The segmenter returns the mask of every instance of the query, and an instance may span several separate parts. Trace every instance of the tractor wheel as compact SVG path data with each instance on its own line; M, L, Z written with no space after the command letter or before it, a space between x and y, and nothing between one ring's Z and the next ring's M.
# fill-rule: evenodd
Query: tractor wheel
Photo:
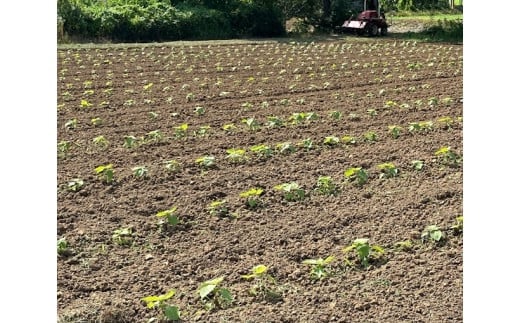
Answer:
M377 25L373 24L369 24L367 27L368 35L371 37L377 36L378 34L378 29Z
M380 34L382 36L386 36L388 33L388 28L386 27L381 27Z

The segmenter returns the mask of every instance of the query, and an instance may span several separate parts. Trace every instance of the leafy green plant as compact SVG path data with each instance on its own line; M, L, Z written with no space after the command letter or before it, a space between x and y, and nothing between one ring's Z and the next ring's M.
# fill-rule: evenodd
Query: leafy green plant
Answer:
M441 230L437 225L430 225L425 228L421 234L421 239L424 243L428 241L432 241L436 243L440 242L445 238L444 234Z
M158 130L154 130L149 132L146 134L146 142L160 142L164 137L162 131Z
M254 284L249 290L249 294L256 297L267 300L272 301L278 301L282 299L282 292L273 276L268 273L268 267L262 264L255 266L251 269L250 274L240 276L244 279L249 280L253 280Z
M319 176L317 180L315 191L323 195L336 195L339 191L339 186L335 183L334 182L330 176Z
M283 126L284 124L283 120L276 116L268 116L267 119L266 126L272 128L277 128Z
M367 131L364 135L365 140L368 142L374 142L378 140L378 138L377 134L373 131Z
M93 106L93 104L86 100L82 99L80 103L80 107L83 108L87 108Z
M329 276L331 273L331 269L330 271L329 264L336 258L333 256L329 256L325 259L320 258L316 259L306 259L301 263L312 266L311 267L311 269L310 273L311 279L320 280L324 278Z
M352 251L355 251L357 255L357 258L362 266L366 269L369 265L370 261L379 259L382 254L384 253L384 249L380 246L376 245L372 245L369 243L369 239L365 238L358 238L360 239L355 239L351 245L344 248L342 252L348 253ZM348 266L353 264L347 257L345 260Z
M212 128L208 125L204 125L206 126L200 126L196 132L195 133L194 132L195 136L201 137L208 136L209 134L209 130Z
M69 141L60 141L57 145L58 152L58 156L61 158L65 158L67 155L71 147L71 142Z
M65 123L65 128L69 130L71 130L76 129L78 122L76 118L69 120Z
M377 115L378 114L376 109L372 109L374 108L370 109L367 109L367 112L369 116L373 117Z
M368 180L368 174L366 170L361 167L354 167L347 169L344 173L344 177L351 182L353 182L358 185L361 186L365 184Z
M66 185L68 190L74 192L76 192L80 190L84 185L84 181L80 178L76 178L69 180Z
M459 216L455 218L456 223L455 224L451 226L451 228L453 231L455 235L462 234L463 232L463 216Z
M180 219L177 211L177 207L175 206L171 208L170 209L158 212L156 215L160 220L159 225L162 225L166 223L166 222L172 226L175 226L180 223Z
M175 160L169 160L165 162L164 162L166 170L171 173L179 173L182 169L182 165L179 161Z
M174 130L174 134L175 138L181 138L186 137L188 129L188 124L186 123L185 123L173 128Z
M283 183L275 186L274 189L277 190L282 191L284 199L288 201L296 201L303 200L305 197L305 191L300 187L298 183L294 182L290 182L292 183Z
M236 131L237 129L237 127L233 124L224 124L222 127L223 130L227 133L232 133Z
M381 171L382 172L379 177L382 178L388 178L397 177L399 172L399 171L393 163L390 162L386 163L378 164L377 166Z
M213 167L216 165L215 162L215 157L213 156L203 156L201 157L196 159L195 162L200 166L205 169L208 169Z
M133 175L136 177L141 178L147 177L148 173L148 168L145 166L137 166L132 168Z
M109 143L109 141L102 135L93 138L93 142L95 146L101 149L104 149L108 147Z
M201 106L197 106L194 108L194 112L199 116L204 115L206 111L207 110L203 107Z
M394 242L394 247L398 250L403 251L407 251L411 250L413 246L413 242L410 240L406 240L402 241L399 241L395 243Z
M418 171L422 170L424 167L424 161L420 160L413 160L412 162L411 160L412 168Z
M159 114L157 112L151 111L147 113L149 114L148 115L151 120L156 120L158 118Z
M249 130L254 131L258 130L260 128L260 124L259 123L255 118L251 117L248 118L240 120L242 121L240 122L245 123Z
M259 144L261 145L257 145L250 147L250 150L259 157L263 158L267 158L272 156L273 154L273 150L268 146L264 144Z
M445 117L442 117L437 120L439 124L440 124L443 129L451 129L453 125L454 121L451 117L447 116L443 116Z
M101 118L97 117L96 118L92 118L91 120L91 124L95 127L102 125L102 123L103 123Z
M350 145L355 145L357 142L356 138L348 135L346 135L341 138L341 140L342 142Z
M335 146L339 144L340 140L338 137L334 136L326 136L323 141L323 144L330 147L331 146Z
M339 111L335 110L329 113L329 115L333 120L337 120L341 119L342 115L343 114Z
M302 147L307 150L310 150L314 148L314 144L311 138L305 138L307 139L303 139L298 145Z
M245 198L245 202L247 207L251 209L255 209L261 206L262 205L262 201L260 200L260 196L263 194L264 190L260 188L252 188L239 194L240 197Z
M209 311L215 308L219 308L223 309L231 305L234 299L230 291L226 288L220 286L225 277L219 277L204 282L199 285L197 292L203 304L205 309Z
M435 152L435 156L437 156L440 158L440 162L445 165L452 166L458 166L461 161L461 157L457 154L451 150L451 147L446 146L440 148Z
M71 251L69 247L68 243L65 237L63 237L57 240L57 254L60 256L66 256L70 255Z
M112 240L115 244L127 246L132 244L133 242L133 230L130 226L126 228L122 228L114 230L112 236Z
M134 148L137 144L138 140L135 136L129 135L124 137L124 141L123 146L126 148Z
M166 301L175 295L175 290L169 290L166 294L160 295L156 295L148 296L141 298L141 301L145 302L148 309L159 308L166 319L173 321L177 321L181 319L181 314L178 307L167 304Z
M211 202L208 207L208 208L210 215L214 216L225 217L230 215L228 204L226 200L218 200Z
M282 154L289 154L295 152L296 150L295 146L290 142L282 142L284 143L280 143L276 144L276 149Z
M243 163L247 161L246 151L243 149L239 149L231 148L233 149L228 149L226 150L227 154L226 159L228 159L233 163Z
M109 184L113 182L114 174L113 168L112 164L109 164L105 165L101 165L95 168L95 173L102 177L105 181L105 182Z
M399 126L395 125L390 125L389 127L388 125L389 132L394 139L396 139L400 137L402 133L403 128Z

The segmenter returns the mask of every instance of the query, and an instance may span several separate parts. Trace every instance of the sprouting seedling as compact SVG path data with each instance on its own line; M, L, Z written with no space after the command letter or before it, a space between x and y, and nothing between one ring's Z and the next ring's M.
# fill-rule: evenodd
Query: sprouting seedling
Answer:
M277 301L281 300L282 296L281 290L278 285L274 277L268 274L268 267L262 264L255 266L250 270L250 274L240 276L244 279L249 280L253 280L254 284L249 290L250 295L271 301Z
M161 225L165 223L164 218L170 225L175 226L180 223L180 221L176 206L173 207L167 210L161 211L156 214L157 217L161 219L159 224Z
M248 102L245 102L241 104L241 107L245 109L247 111L252 109L254 105L252 103Z
M248 117L250 118L242 119L241 122L243 123L247 126L249 130L254 131L258 130L260 127L260 125L256 119L252 117Z
M295 152L296 150L295 146L290 142L282 142L284 143L280 143L276 144L276 149L282 154L289 154Z
M186 96L186 101L189 102L193 101L195 99L195 95L194 94L190 92L190 94L189 92Z
M103 123L101 118L97 117L96 118L92 118L91 120L91 124L95 127L102 125L102 123Z
M252 188L239 194L240 197L245 198L245 202L247 207L251 209L255 209L261 206L262 205L262 201L260 200L260 196L263 194L264 190L260 188Z
M331 273L330 268L327 266L336 258L333 256L329 256L325 259L320 258L316 259L306 259L301 263L311 266L311 270L310 275L311 275L311 279L315 279L320 280L330 275Z
M440 158L440 162L443 164L451 166L456 166L460 163L461 159L461 157L450 149L452 148L448 146L445 146L440 148L435 152L435 156L439 156Z
M76 129L78 122L76 118L69 120L64 124L65 128L71 130Z
M455 235L462 234L463 230L463 216L457 216L455 220L456 222L451 228L454 232Z
M84 185L84 181L80 178L76 178L69 180L66 185L68 190L74 192L76 192L80 190Z
M95 146L100 148L103 149L107 148L109 144L109 141L102 135L93 138L93 142Z
M165 162L165 166L164 166L168 172L172 173L176 173L180 172L182 168L182 165L179 161L175 160L169 160Z
M65 237L64 237L57 240L57 254L60 256L68 256L71 252L67 241Z
M148 115L151 120L156 120L158 118L159 114L157 112L151 111L147 113L149 114Z
M186 137L188 128L188 124L186 123L184 123L180 125L173 128L175 134L173 135L177 138L179 138Z
M202 137L206 136L208 135L211 128L209 125L203 125L205 126L201 126L197 129L198 130L194 132L195 136Z
M349 145L355 145L357 143L357 139L355 137L347 135L346 135L341 138L341 140L342 142Z
M58 156L63 158L67 155L69 151L71 146L71 142L69 141L60 141L57 145L58 152Z
M223 130L227 133L232 133L237 130L237 127L233 124L224 124L222 127Z
M154 83L149 83L145 85L144 84L143 88L145 91L150 90L152 88L153 84Z
M364 185L368 180L368 174L366 170L365 170L361 167L354 167L347 169L344 173L344 177L348 180L360 186Z
M268 116L267 119L266 126L272 128L276 128L280 127L284 125L284 123L282 119L276 116Z
M165 294L148 296L141 298L141 301L145 302L148 309L156 308L160 309L167 320L177 321L181 318L180 316L181 314L178 307L169 305L165 302L175 295L175 290L170 290Z
M135 147L138 141L138 140L135 136L131 135L128 135L124 137L124 141L123 146L126 148L130 148L128 149Z
M211 168L215 166L215 157L206 155L198 158L195 161L198 165L205 169L207 169Z
M367 112L369 116L373 117L377 115L378 114L376 109L372 109L374 108L370 109L367 109Z
M204 115L206 111L206 109L204 107L200 106L196 106L194 109L195 114L197 114L199 116Z
M230 213L228 205L227 200L218 200L211 202L208 207L209 212L211 216L225 217L230 215Z
M343 252L347 253L353 250L355 251L357 255L361 265L365 268L369 266L369 261L377 259L384 253L384 249L377 245L372 245L369 243L369 239L365 238L360 238L353 241L351 245L344 248ZM345 260L348 265L352 265L348 258Z
M297 182L293 182L289 183L283 183L275 186L274 189L277 190L282 191L284 199L288 201L296 201L303 200L305 197L305 191L301 188Z
M93 104L88 101L84 99L82 99L80 103L81 108L87 108L92 106Z
M113 242L119 245L128 245L132 244L133 240L133 229L130 227L126 227L128 228L123 228L117 229L113 231L112 238Z
M419 171L423 169L424 167L424 161L420 160L415 160L411 161L412 166L411 167L415 170Z
M303 139L298 145L302 147L307 150L310 150L314 148L314 144L311 138L305 138L307 139Z
M334 136L326 136L323 141L323 144L330 147L331 146L337 146L335 145L339 144L340 140L338 137Z
M351 121L360 121L361 119L361 118L358 114L354 113L349 113L348 118Z
M367 131L364 135L365 140L368 142L374 142L378 140L378 138L377 134L373 131Z
M444 234L437 225L428 225L423 231L421 235L421 239L423 243L430 241L437 243L441 242L444 238Z
M342 115L343 114L339 111L335 110L329 113L329 115L333 120L337 120L341 119Z
M339 192L339 188L337 184L335 183L334 182L330 176L319 176L317 180L317 185L316 183L315 191L323 195L335 195Z
M264 144L258 144L260 145L256 145L249 148L256 156L263 158L267 158L272 156L273 154L273 150L268 146Z
M389 132L394 139L395 139L399 138L402 133L403 129L402 127L395 125L390 125L389 127L388 125Z
M114 173L112 164L108 164L106 165L102 165L95 168L95 173L101 176L105 181L105 182L109 184L113 182Z
M410 240L406 240L402 241L399 241L395 243L394 242L394 247L398 250L402 251L406 251L411 250L413 246L413 242Z
M148 173L148 168L145 166L137 166L132 168L133 175L136 177L141 178L147 177Z
M164 135L163 135L162 131L158 130L154 130L149 132L146 134L146 142L159 142L163 139Z
M428 99L428 105L432 107L435 106L437 106L439 101L437 97L432 97Z
M224 279L224 277L220 277L203 282L198 286L197 292L200 298L204 305L205 309L210 310L217 308L225 308L232 304L233 300L233 297L230 291L226 288L221 287L220 285Z
M437 120L439 124L440 124L443 129L451 129L453 125L454 122L452 118L448 116L443 116L445 117L442 117Z
M387 163L378 164L377 166L381 171L382 172L379 177L382 178L388 178L397 177L399 171L393 163L389 162Z
M233 163L243 163L247 161L246 151L243 149L238 149L232 148L226 150L227 154L226 159L230 160Z

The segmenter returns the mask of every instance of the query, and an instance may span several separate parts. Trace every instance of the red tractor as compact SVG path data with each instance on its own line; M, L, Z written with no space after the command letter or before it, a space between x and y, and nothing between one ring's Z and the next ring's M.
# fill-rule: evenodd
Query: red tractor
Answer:
M362 12L356 17L352 16L347 20L343 24L339 29L343 32L353 32L360 36L366 35L373 37L378 35L385 36L387 35L389 25L386 20L385 14L380 7L379 0L364 0L364 7Z

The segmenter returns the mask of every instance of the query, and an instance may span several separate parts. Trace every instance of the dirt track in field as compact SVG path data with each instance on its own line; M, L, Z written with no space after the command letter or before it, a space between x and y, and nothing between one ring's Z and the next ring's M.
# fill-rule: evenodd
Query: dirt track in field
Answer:
M184 322L462 322L462 235L451 228L462 213L462 45L425 44L391 39L356 39L340 37L336 41L241 44L58 49L58 143L68 142L70 147L58 152L58 181L57 239L66 238L69 251L58 257L58 312L61 322L143 322L160 315L159 309L148 309L141 298L177 290L168 303L179 307ZM201 282L221 276L235 301L229 306L207 310L196 293ZM262 263L277 283L268 286L279 294L275 300L249 294L253 282L240 277ZM365 238L384 249L383 255L363 267L354 254L342 251L357 238ZM334 256L327 277L312 280L306 260ZM286 201L276 185L297 182L306 194L301 201ZM252 188L262 188L261 208L249 209L239 194ZM359 166L368 173L368 181L360 186L345 179L344 171ZM338 188L335 195L320 195L316 183L321 176L329 176ZM445 236L440 243L421 240L421 234L428 225L437 225ZM157 213L176 206L179 225L159 224ZM108 185L94 172L96 166L113 164L114 181ZM119 245L112 234L123 227L133 230L128 244ZM392 163L398 170L398 177L382 178L379 164ZM209 204L225 199L229 213L211 214ZM271 156L258 156L250 148L262 144L271 148ZM195 161L203 156L214 156L215 165L206 168ZM447 146L455 157L449 162L435 153ZM228 149L244 149L244 159L232 161ZM78 191L71 191L67 184L77 177L85 182ZM132 168L145 166L147 175L138 178ZM177 171L169 171L165 166L171 159L179 163ZM401 132L395 139L388 126L400 126ZM136 138L132 148L124 146L128 135ZM101 135L107 140L106 146L92 142ZM417 159L424 163L421 170L411 167ZM189 126L182 136L178 129L183 123ZM100 118L100 125L92 125L93 118ZM333 110L342 115L337 119L332 116Z

